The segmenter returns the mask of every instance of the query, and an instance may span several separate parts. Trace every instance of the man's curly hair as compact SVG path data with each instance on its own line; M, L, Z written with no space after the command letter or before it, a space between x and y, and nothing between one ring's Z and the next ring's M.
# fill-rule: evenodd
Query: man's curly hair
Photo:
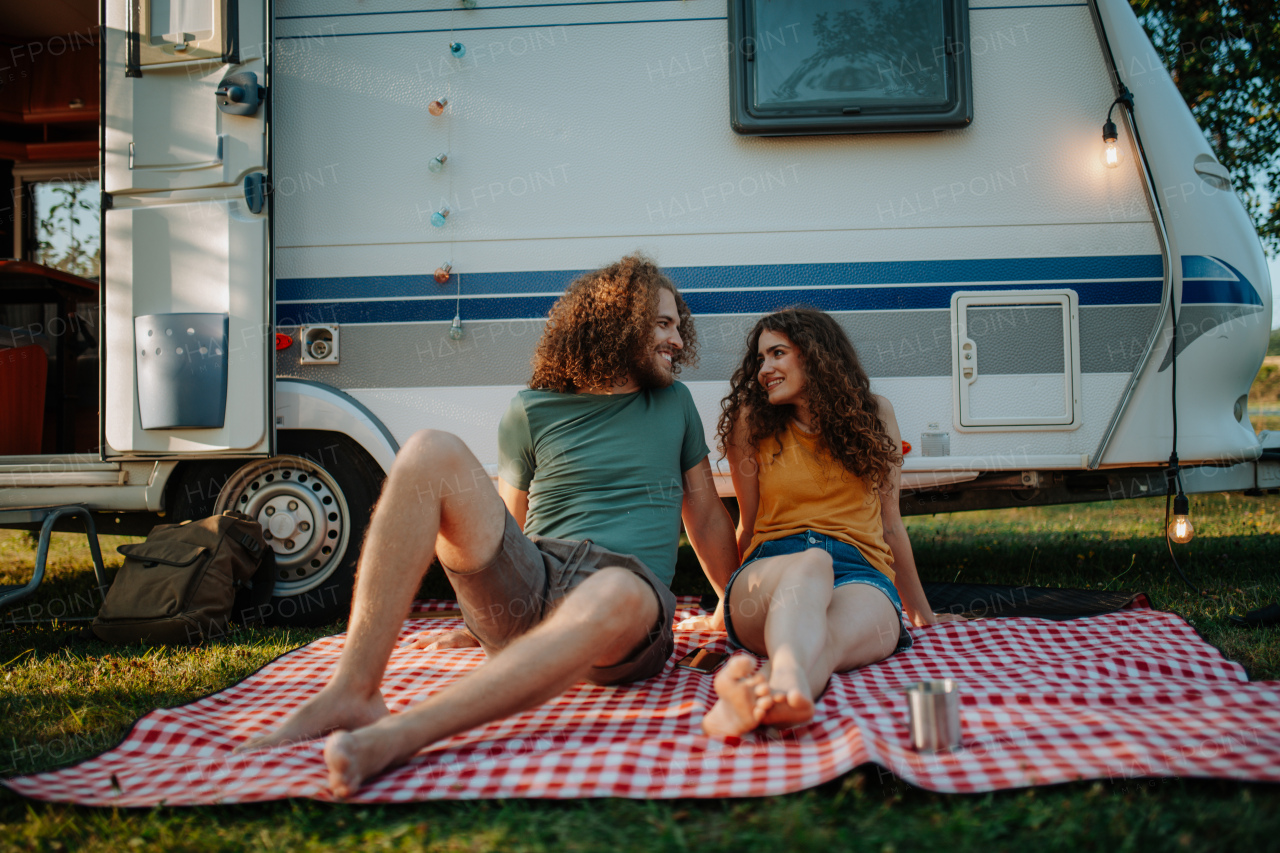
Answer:
M674 295L679 317L678 330L684 346L673 352L672 373L678 375L681 364L697 365L697 343L691 313L672 281L650 260L641 255L630 255L604 268L583 275L573 281L549 311L548 322L533 356L529 388L568 392L625 385L629 378L650 373L648 361L653 358L653 333L657 322L660 291L664 288Z
M732 377L730 393L724 398L717 429L719 448L723 455L739 418L745 418L746 436L751 446L760 451L767 440L773 439L781 453L780 437L795 413L795 405L771 405L758 378L760 337L765 330L785 335L798 349L806 380L804 388L810 411L810 427L818 431L820 444L847 470L874 488L884 484L893 468L901 464L902 458L879 417L867 374L844 330L827 313L805 306L792 306L760 318L748 336L747 353Z

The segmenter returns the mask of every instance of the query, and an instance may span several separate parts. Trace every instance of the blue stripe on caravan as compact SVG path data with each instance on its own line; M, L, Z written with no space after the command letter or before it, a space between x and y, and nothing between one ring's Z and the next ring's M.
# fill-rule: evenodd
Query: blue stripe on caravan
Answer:
M1222 259L1203 256L1182 256L1183 285L1182 304L1216 304L1263 305L1262 299L1256 289L1240 271Z
M825 289L788 288L782 289L685 293L686 300L694 314L760 314L792 303L805 303L829 311L851 311L949 309L952 293L963 288L952 285L899 288L890 287ZM391 300L372 302L337 302L313 301L277 306L280 325L295 325L302 322L367 323L449 321L455 313L455 299ZM503 296L488 298L462 297L460 310L464 320L536 319L545 317L555 300L555 296ZM1061 282L1060 286L1076 290L1082 305L1157 304L1163 291L1161 281L1125 282ZM1017 290L1024 286L1016 285L983 285L983 291Z
M666 267L666 271L681 289L738 289L754 287L777 287L789 282L810 286L918 284L929 283L968 283L1046 281L1060 282L1099 279L1163 278L1163 267L1160 255L1107 256L808 264L677 267ZM433 295L442 292L430 275L402 275L325 278L283 278L277 280L277 299L284 301L320 301L332 299ZM462 278L464 291L485 294L509 294L558 293L583 270L562 270L503 273L465 273Z
M1248 281L1200 280L1189 280L1183 282L1182 304L1223 304L1262 305L1262 299Z
M1182 256L1181 260L1182 266L1182 274L1184 279L1202 279L1206 278L1223 279L1229 279L1234 278L1232 272L1215 259L1203 256Z
M529 28L581 27L674 22L696 22L726 20L724 15L714 17L696 17L672 19L655 19L588 22L571 22L548 24L531 24L523 25L515 24L486 26L386 31L311 34L285 36L276 36L276 41L307 39L322 39L357 36L380 36L406 34L421 34L520 29Z
M484 5L484 11L490 11L512 9L541 9L551 7L574 6L617 5L638 3L671 2L673 0L586 0L582 2L565 2L507 5ZM276 20L288 20L316 18L397 15L406 15L457 11L456 5L434 9L416 9L345 13L276 16Z

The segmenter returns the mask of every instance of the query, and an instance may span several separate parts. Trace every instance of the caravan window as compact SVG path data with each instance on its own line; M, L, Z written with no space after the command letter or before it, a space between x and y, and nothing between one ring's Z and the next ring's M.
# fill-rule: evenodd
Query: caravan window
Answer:
M847 133L935 130L966 125L972 120L971 78L968 55L968 0L734 0L730 4L732 124L738 133L769 135Z

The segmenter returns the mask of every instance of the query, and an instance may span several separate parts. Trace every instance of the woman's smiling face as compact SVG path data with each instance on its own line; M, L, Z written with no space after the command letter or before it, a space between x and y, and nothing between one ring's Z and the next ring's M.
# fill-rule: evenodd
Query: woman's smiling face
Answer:
M806 402L806 390L807 380L799 350L784 333L765 330L761 333L758 343L758 367L757 378L766 393L768 402L773 405L799 404Z

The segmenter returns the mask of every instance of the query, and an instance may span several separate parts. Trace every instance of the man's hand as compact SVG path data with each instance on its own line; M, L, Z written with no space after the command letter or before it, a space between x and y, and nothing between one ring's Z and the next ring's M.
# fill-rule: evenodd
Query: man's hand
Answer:
M446 632L424 632L416 635L410 639L405 648L428 650L436 650L479 647L479 643L466 629Z
M694 616L681 621L675 625L675 630L680 631L696 632L700 631L721 632L726 631L723 610L725 606L722 598L711 615Z

